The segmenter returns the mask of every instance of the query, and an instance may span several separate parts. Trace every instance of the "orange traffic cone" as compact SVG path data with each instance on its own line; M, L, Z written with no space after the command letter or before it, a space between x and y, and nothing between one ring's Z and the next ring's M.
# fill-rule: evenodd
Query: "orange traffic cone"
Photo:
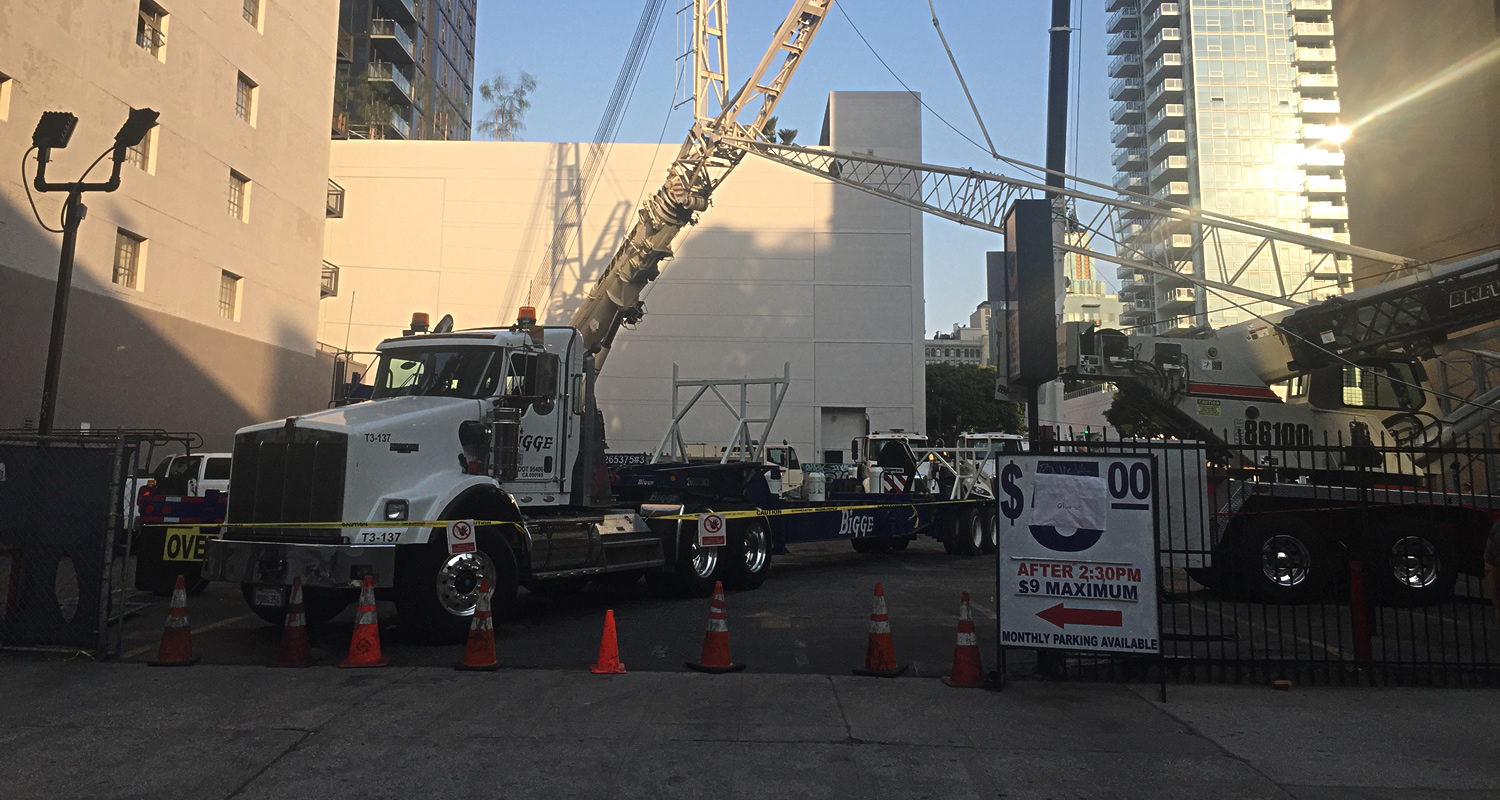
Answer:
M597 662L590 670L593 674L624 674L626 669L619 659L615 621L612 609L607 611Z
M379 639L378 620L374 597L374 578L367 575L363 580L357 611L357 616L348 656L338 664L342 668L381 667L388 665L388 659L382 657Z
M716 581L701 655L699 663L687 662L686 666L697 671L717 674L739 671L745 668L745 664L735 664L731 661L727 622L727 614L722 582Z
M272 667L306 667L312 665L312 660L306 625L306 618L300 578L294 578L280 651Z
M492 591L488 579L482 579L478 598L463 658L455 669L466 671L496 671L500 666L496 658L491 606Z
M193 654L190 625L187 613L184 575L178 574L171 599L169 614L164 627L156 660L147 663L152 666L186 666L197 664L200 659Z
M897 665L894 653L892 636L882 584L878 582L875 586L864 668L853 669L853 674L880 677L895 677L905 672L909 665Z
M942 679L946 685L957 688L982 688L985 682L975 630L971 614L969 593L963 591L959 617L954 657L951 675Z

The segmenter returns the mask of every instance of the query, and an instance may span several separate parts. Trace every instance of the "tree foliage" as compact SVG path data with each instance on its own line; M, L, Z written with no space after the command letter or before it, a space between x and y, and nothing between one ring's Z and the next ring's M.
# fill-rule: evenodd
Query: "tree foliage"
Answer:
M1153 438L1163 436L1164 431L1152 413L1150 402L1144 395L1142 390L1129 383L1121 383L1111 404L1105 413L1105 419L1115 430L1118 436L1125 438Z
M779 117L771 116L767 120L762 129L762 133L767 141L778 141L782 144L793 144L799 132L799 129L783 128L778 128Z
M525 129L524 118L531 105L529 95L536 89L537 83L535 77L523 71L514 82L505 73L498 73L490 80L480 84L478 89L481 99L488 105L475 129L480 135L501 141L514 141L519 139L519 133Z
M926 431L929 436L951 444L961 432L991 432L1024 433L1024 415L1019 404L996 400L994 396L997 374L995 367L952 364L927 364L926 369L926 404L927 410Z
M335 107L346 116L348 130L363 132L369 138L381 138L384 127L389 124L393 107L386 99L385 91L368 81L359 79L351 80L341 71L335 78Z

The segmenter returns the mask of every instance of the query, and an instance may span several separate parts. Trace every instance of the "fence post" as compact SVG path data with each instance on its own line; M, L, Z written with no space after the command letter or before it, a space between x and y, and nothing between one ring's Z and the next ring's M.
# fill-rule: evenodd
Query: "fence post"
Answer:
M1369 663L1372 659L1370 621L1365 591L1362 561L1356 559L1349 562L1351 627L1356 662L1363 665Z

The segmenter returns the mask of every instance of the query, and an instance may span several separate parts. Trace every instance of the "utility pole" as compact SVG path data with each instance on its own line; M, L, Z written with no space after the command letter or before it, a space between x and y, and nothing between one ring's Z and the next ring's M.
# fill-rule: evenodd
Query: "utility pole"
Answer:
M42 436L51 435L53 428L78 230L88 210L82 201L82 193L90 191L114 192L119 186L121 169L128 149L139 144L149 129L155 125L158 113L150 109L131 109L128 118L115 137L111 177L107 181L90 183L82 182L49 183L44 179L52 150L66 148L77 122L76 116L67 112L44 112L33 134L33 148L37 150L38 168L33 187L41 193L67 191L64 207L63 236L51 324L38 430Z
M1046 150L1047 186L1061 188L1065 185L1062 174L1066 172L1066 155L1070 42L1072 30L1070 22L1071 0L1053 0L1049 38L1048 104ZM1052 226L1055 311L1059 324L1062 317L1065 285L1062 274L1062 251L1055 246L1062 242L1066 216L1065 200L1060 194L1048 193L1047 199L1052 209ZM1052 438L1050 429L1044 432L1041 425L1041 409L1043 397L1054 416L1061 415L1063 394L1057 381L1033 386L1028 411L1028 425L1033 441Z

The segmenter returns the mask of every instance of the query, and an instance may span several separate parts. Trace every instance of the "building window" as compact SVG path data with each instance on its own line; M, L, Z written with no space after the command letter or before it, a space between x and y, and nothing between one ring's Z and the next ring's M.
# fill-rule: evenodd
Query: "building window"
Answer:
M162 8L149 0L140 0L137 24L136 42L139 47L146 50L160 61L165 61L167 14Z
M244 0L242 9L243 17L247 23L259 30L260 18L261 11L260 6L261 0Z
M219 297L219 316L232 321L238 321L240 316L240 291L241 277L227 271L221 271L221 279Z
M250 197L250 180L237 172L231 170L229 176L228 199L228 209L230 216L243 222L248 222L248 208Z
M153 174L153 164L152 151L155 137L156 127L147 131L145 135L137 145L127 148L126 157L126 162L135 166L149 174Z
M117 239L113 264L112 283L130 289L139 289L141 284L145 239L134 235L122 229L117 229Z
M10 97L14 81L7 75L0 73L0 121L5 121L8 117L8 111L10 103Z
M250 79L243 73L238 73L235 106L236 113L239 118L248 122L253 126L255 122L255 102L258 89L257 84Z

